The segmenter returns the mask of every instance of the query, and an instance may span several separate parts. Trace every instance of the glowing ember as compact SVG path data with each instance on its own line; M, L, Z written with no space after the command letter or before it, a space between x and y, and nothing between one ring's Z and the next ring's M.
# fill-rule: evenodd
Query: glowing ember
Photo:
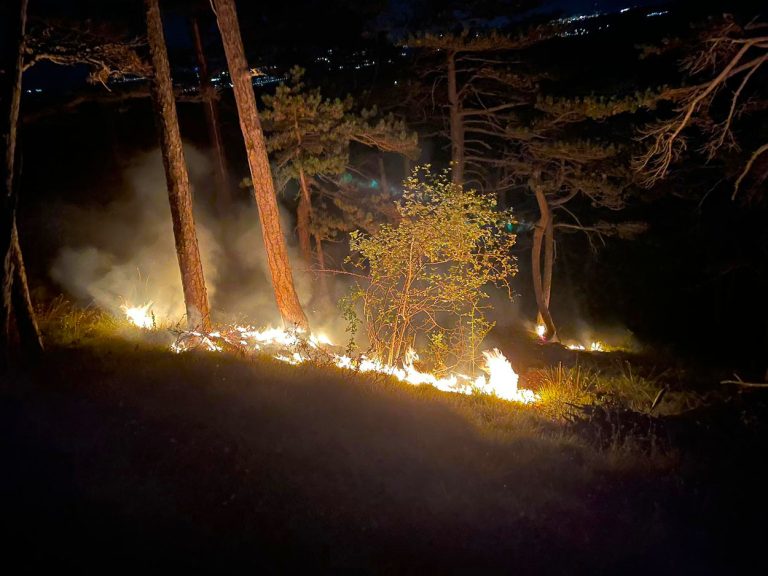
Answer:
M542 324L538 324L535 329L535 331L539 338L544 338L546 334L546 326Z
M135 307L126 305L121 306L121 308L130 322L139 328L150 329L155 327L155 322L154 315L150 312L153 302L149 302L144 305Z

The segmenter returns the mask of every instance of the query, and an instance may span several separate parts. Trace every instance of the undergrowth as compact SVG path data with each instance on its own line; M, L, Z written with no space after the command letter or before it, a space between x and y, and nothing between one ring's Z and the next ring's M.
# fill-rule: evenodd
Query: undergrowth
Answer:
M120 327L128 326L128 321L116 317L93 305L83 307L73 303L60 295L47 304L37 307L36 312L39 326L45 339L64 346L75 344L88 340L109 337L114 335Z
M556 366L529 371L520 385L535 390L540 396L540 402L526 406L485 395L466 396L441 392L429 386L413 386L384 375L352 373L327 365L303 365L296 368L266 357L249 355L246 362L263 367L273 364L265 373L289 371L292 376L305 378L301 373L310 374L313 379L336 379L341 372L344 378L352 378L356 385L377 388L385 387L390 393L420 397L460 415L484 437L502 443L526 439L573 448L584 444L583 439L567 426L576 408L584 406L610 406L647 414L660 388L657 378L640 377L628 363L620 374L606 375L592 368ZM58 346L92 348L97 354L108 354L111 363L127 349L124 344L130 343L158 351L168 349L163 337L171 337L170 329L140 330L123 318L115 316L94 306L80 307L60 297L38 310L38 319L46 340ZM633 442L631 438L623 437L604 446L616 463L643 456L643 442ZM202 370L211 369L209 352L195 352L189 363ZM662 403L653 409L671 411L679 409L679 402L669 393ZM215 352L217 366L222 362L241 362L243 358ZM169 354L169 360L176 355Z

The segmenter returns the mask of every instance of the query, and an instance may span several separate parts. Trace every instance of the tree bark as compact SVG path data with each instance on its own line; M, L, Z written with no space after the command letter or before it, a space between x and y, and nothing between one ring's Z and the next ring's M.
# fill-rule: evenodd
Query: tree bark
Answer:
M541 267L542 249L546 232L551 223L551 212L542 187L537 178L534 176L533 187L540 213L540 218L534 230L532 252L532 270L534 289L539 315L546 328L544 338L548 341L557 341L556 328L549 310L548 297L545 293L545 282ZM549 280L546 284L551 285L551 270L552 262L549 261ZM545 260L545 270L547 265Z
M384 158L382 153L379 153L377 160L378 160L378 163L380 175L381 189L385 194L389 195L390 191L389 186Z
M543 288L543 295L546 306L549 310L551 298L551 291L554 257L554 215L550 212L544 235L544 253Z
M297 210L297 232L301 254L304 261L307 267L311 266L313 262L311 240L311 233L310 229L311 223L311 199L309 185L304 171L300 167L299 174L300 195Z
M297 296L285 241L280 222L278 206L263 133L261 126L249 70L245 56L234 0L212 0L221 34L238 111L241 128L245 142L255 197L258 207L267 259L278 309L285 324L297 326L308 330L308 321Z
M204 104L205 112L209 133L209 138L214 152L217 194L215 200L215 204L219 214L223 216L229 212L231 205L231 197L225 152L221 135L218 105L215 95L215 88L211 83L197 16L192 17L192 29L200 83L200 91Z
M457 184L463 184L464 178L465 153L464 138L464 127L461 115L461 105L458 94L456 70L456 53L452 50L448 50L447 55L447 62L449 115L450 133L452 156L452 181Z
M151 82L151 92L159 134L170 204L175 242L180 269L189 329L210 331L210 313L206 288L196 233L189 180L178 123L169 65L158 0L145 0L148 40L154 73Z
M44 350L42 339L29 292L25 267L16 226L14 221L12 236L13 283L12 290L13 315L23 354L30 359L39 356Z
M332 292L333 289L331 284L329 283L327 270L322 239L319 234L315 233L314 236L315 241L318 266L320 270L319 275L319 282L322 295L322 301L328 303L332 303L335 295Z
M0 77L0 100L4 105L0 119L0 134L4 148L4 156L0 173L2 189L0 193L0 257L2 265L0 272L0 369L6 368L11 361L11 347L12 327L11 318L13 303L12 295L14 259L13 242L17 199L14 177L16 154L16 135L20 105L25 31L26 25L27 0L17 0L6 3L0 10L2 31L0 29L0 67L4 72Z

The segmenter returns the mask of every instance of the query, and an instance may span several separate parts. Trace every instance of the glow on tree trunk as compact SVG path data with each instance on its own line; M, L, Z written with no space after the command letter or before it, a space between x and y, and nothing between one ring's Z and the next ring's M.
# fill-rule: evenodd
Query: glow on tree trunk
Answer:
M189 327L210 330L210 317L207 293L200 256L194 220L189 179L181 141L167 53L163 32L158 0L145 0L148 40L154 73L150 85L158 128L172 218L175 243L180 270Z
M308 328L308 321L297 296L285 241L279 218L279 211L263 133L261 126L251 79L250 70L245 56L234 0L212 0L223 43L236 102L242 132L244 137L255 197L258 208L268 266L279 312L286 325Z

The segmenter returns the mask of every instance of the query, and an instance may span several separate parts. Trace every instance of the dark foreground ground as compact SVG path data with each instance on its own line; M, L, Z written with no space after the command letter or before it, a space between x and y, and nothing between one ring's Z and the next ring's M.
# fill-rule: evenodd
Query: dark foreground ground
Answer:
M753 425L755 399L741 398L716 414L694 414L666 453L649 455L621 448L599 451L532 409L488 399L458 397L319 368L290 367L267 360L248 362L217 355L175 355L116 341L103 346L52 350L38 367L7 377L0 388L0 482L3 564L17 574L76 568L82 573L209 573L558 574L765 574L766 509L765 441Z

